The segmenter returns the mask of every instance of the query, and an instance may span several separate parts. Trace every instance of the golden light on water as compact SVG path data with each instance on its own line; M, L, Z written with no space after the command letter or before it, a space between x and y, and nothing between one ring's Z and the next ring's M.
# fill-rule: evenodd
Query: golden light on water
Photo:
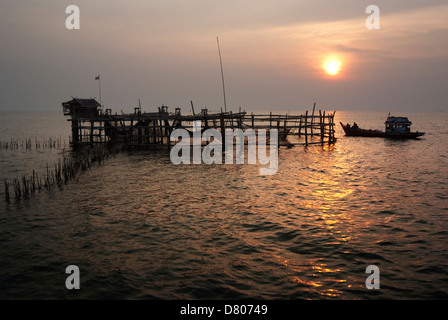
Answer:
M339 273L344 270L338 269L333 269L329 268L324 264L320 262L316 262L310 264L307 268L306 272L312 272L310 276L306 277L300 276L296 276L292 277L292 281L302 285L307 286L310 291L318 294L322 296L336 297L341 296L343 292L337 289L328 289L324 288L326 282L330 281L334 283L338 283L342 285L341 287L351 287L347 284L347 280L337 278ZM300 273L304 273L305 271L303 268L298 268L293 271ZM328 278L330 274L335 274L335 277Z

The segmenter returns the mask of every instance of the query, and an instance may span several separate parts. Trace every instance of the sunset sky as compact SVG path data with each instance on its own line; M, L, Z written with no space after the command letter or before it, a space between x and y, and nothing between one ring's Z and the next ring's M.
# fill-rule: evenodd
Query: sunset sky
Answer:
M0 4L0 82L1 110L61 110L61 102L70 100L71 96L98 97L98 82L95 77L101 75L102 103L114 111L131 110L141 100L144 111L150 111L163 104L189 110L191 99L198 109L205 107L216 111L223 106L221 76L216 38L219 37L224 71L228 109L263 110L308 110L315 102L325 110L393 110L432 111L448 110L448 4L446 0L398 0L378 1L344 0L336 1L266 0L133 0L125 1L97 0L51 1L47 0L33 1L2 0ZM367 5L376 4L380 10L380 30L368 30L365 25ZM66 29L66 7L72 4L80 7L80 30ZM330 58L334 75L327 73L324 67Z

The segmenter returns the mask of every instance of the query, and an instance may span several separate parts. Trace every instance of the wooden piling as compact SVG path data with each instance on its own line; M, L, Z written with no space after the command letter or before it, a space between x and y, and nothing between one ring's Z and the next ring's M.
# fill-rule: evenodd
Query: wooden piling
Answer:
M308 126L307 127L308 117L308 111L306 111L305 118L305 122L304 126L305 132L305 146L308 146L308 134L307 130Z
M4 181L5 189L5 199L7 203L10 203L9 186L9 182L8 184L7 180Z
M222 139L222 150L225 150L225 142L226 144L225 137L225 124L224 119L222 116L220 119L221 141Z
M311 120L311 124L310 129L312 135L313 133L313 129L314 119L314 115L315 111L316 103L314 103L312 113Z

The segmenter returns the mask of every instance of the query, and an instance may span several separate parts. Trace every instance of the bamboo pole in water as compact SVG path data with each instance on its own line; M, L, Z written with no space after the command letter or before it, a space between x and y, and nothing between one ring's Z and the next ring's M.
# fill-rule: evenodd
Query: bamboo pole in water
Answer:
M9 187L9 182L8 184L7 180L4 181L5 187L5 199L8 204L10 202Z
M308 146L308 134L307 130L308 124L307 126L308 116L308 111L306 111L305 120L304 128L305 130L305 145Z
M314 103L312 113L311 121L311 125L310 130L311 130L311 134L313 134L313 129L314 119L314 115L316 104L317 103Z

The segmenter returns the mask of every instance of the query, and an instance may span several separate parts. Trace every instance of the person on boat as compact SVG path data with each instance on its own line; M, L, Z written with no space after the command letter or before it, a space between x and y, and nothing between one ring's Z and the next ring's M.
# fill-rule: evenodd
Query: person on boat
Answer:
M346 127L349 128L351 127L349 123L347 123Z
M354 122L353 128L356 129L358 128L358 126L356 122Z

